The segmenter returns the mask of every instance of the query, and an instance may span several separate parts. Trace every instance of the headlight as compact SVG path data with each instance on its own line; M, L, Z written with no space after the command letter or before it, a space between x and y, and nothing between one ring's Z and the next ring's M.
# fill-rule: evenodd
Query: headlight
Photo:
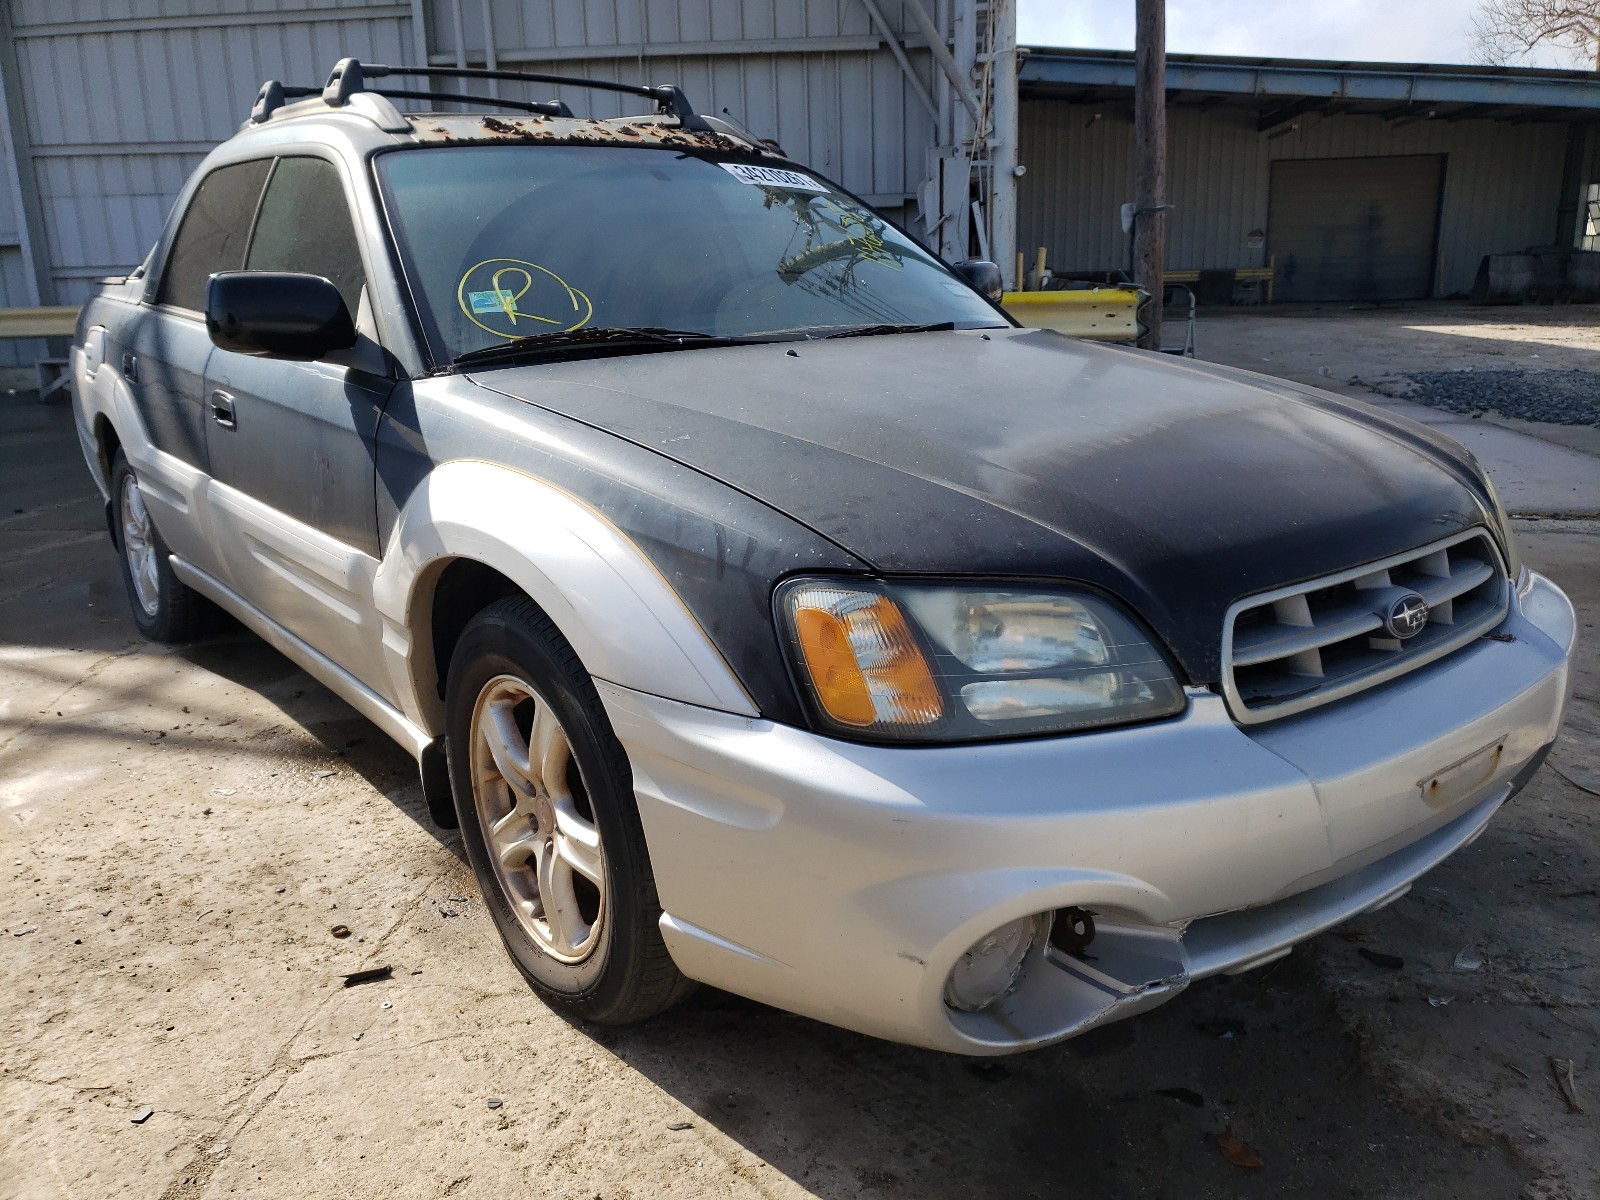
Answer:
M1182 689L1162 655L1138 626L1104 598L1063 589L887 582L834 578L801 578L784 583L777 594L778 614L798 676L820 721L838 732L880 739L911 741L958 741L1071 731L1172 716L1186 707Z

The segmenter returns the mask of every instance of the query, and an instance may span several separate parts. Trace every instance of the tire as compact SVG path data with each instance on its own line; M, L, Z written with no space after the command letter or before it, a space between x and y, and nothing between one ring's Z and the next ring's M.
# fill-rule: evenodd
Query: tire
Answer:
M487 607L467 624L451 656L446 689L448 766L463 842L488 908L508 952L533 989L557 1010L596 1024L619 1025L644 1020L675 1004L694 988L673 964L659 931L661 911L634 794L630 767L590 679L571 648L539 608L524 597L507 597Z
M114 539L133 619L141 634L153 641L171 644L186 642L204 633L210 609L205 599L177 578L170 564L170 551L143 502L138 479L119 449L113 458L110 483Z

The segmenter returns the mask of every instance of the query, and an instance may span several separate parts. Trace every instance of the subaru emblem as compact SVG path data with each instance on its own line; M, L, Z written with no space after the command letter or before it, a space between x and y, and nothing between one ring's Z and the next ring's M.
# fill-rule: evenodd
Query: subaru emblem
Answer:
M1415 593L1409 593L1396 599L1389 607L1384 617L1384 625L1389 634L1396 639L1407 640L1422 631L1429 619L1430 607L1423 597Z

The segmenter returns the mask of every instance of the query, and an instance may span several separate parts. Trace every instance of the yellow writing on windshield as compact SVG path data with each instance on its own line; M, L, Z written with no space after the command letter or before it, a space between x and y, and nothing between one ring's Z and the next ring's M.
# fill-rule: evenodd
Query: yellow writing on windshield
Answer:
M587 324L594 312L589 296L546 267L529 261L503 257L487 259L472 265L461 277L456 294L461 312L475 325L493 335L510 340L539 331L541 325L551 332L576 330Z

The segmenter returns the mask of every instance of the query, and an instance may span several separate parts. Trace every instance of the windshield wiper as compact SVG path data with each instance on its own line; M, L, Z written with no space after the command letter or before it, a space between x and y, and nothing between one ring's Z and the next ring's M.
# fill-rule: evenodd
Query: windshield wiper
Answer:
M766 343L774 339L768 337L719 335L655 327L596 327L531 335L465 352L452 360L452 368L506 361L583 348L611 349L624 353Z
M956 329L953 320L935 323L921 324L871 324L854 326L807 335L814 339L826 339L893 334L950 331Z

